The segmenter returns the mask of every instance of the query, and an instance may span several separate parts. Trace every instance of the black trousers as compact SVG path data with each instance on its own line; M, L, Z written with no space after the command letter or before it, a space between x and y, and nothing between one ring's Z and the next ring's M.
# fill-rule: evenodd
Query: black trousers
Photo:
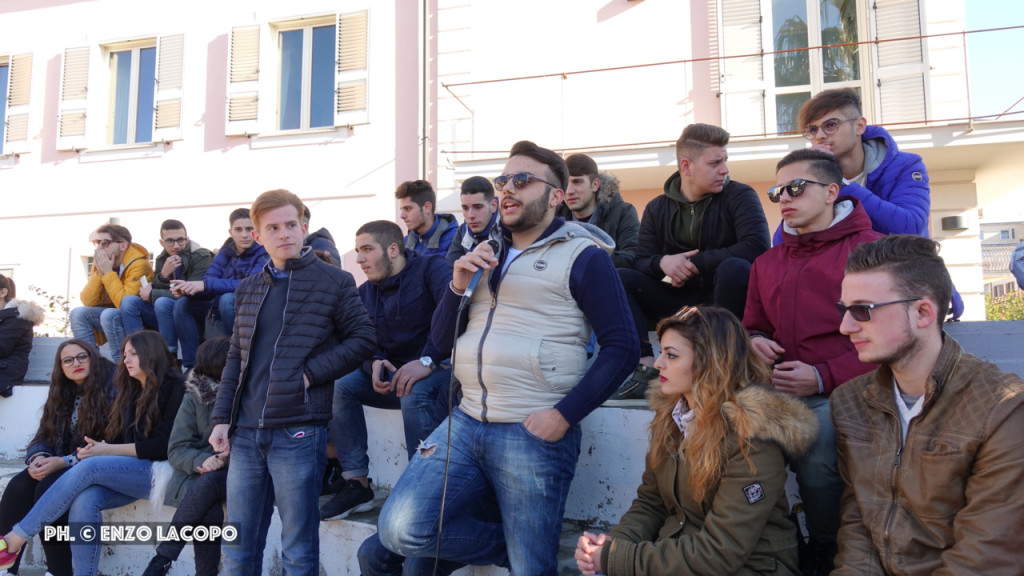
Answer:
M676 287L634 269L618 269L630 306L641 345L641 357L653 356L653 348L648 338L648 331L654 328L660 320L675 313L681 307L702 304L713 304L727 309L741 319L744 311L751 267L751 263L741 258L727 258L715 269L712 288L699 289L686 284Z
M6 487L0 500L0 534L5 534L29 512L34 504L67 469L66 468L49 475L38 481L32 478L26 469L14 476ZM40 533L40 538L46 559L48 572L55 576L73 576L70 544L64 541L48 540ZM65 513L51 526L67 526L69 514ZM10 574L17 574L22 556L20 554L13 566L8 570Z

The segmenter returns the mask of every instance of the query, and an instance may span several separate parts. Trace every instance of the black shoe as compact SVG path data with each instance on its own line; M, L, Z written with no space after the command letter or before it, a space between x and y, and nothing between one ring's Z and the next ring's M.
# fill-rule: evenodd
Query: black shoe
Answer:
M653 379L658 377L660 372L656 369L640 363L630 376L610 398L612 400L643 399L648 386L648 382Z
M338 460L333 458L328 460L321 486L321 496L330 495L334 494L341 490L344 485L342 477L342 469Z
M143 576L165 576L168 572L172 564L172 560L157 553L151 560L142 575Z
M320 520L343 519L352 513L370 511L373 507L374 493L372 489L372 480L368 480L368 484L365 488L358 480L351 479L345 480L339 492L332 497L327 503L320 508Z

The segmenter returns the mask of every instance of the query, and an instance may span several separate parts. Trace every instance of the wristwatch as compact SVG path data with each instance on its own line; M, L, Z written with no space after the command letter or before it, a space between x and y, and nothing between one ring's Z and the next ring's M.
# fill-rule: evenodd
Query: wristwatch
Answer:
M432 370L436 368L436 366L433 360L430 356L424 356L419 359L422 366L429 368Z

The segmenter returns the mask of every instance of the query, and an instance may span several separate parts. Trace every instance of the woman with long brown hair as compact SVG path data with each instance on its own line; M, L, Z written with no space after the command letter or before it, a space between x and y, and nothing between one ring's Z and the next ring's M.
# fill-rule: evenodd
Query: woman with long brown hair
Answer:
M0 569L13 561L25 542L67 511L71 525L93 527L97 534L102 523L102 510L119 507L150 496L154 461L166 461L170 432L183 395L183 378L167 350L166 343L159 333L145 330L132 334L124 340L122 351L123 360L116 373L117 393L104 434L107 441L84 436L85 446L77 450L78 462L55 482L18 524L0 540ZM101 544L98 538L88 542L81 538L71 546L74 575L97 574Z
M717 307L685 307L658 325L661 353L654 365L660 370L660 388L652 388L648 394L655 415L650 426L651 441L643 478L632 506L608 534L584 533L579 540L575 557L582 574L630 575L735 574L798 574L796 528L789 518L785 490L787 457L795 457L808 448L817 429L812 413L796 400L770 390L771 376L751 351L746 331L732 313Z
M94 347L82 340L72 339L63 342L58 346L51 375L51 381L38 430L26 450L26 469L14 476L8 484L0 501L0 533L6 533L31 510L32 506L54 483L60 476L77 463L76 450L86 445L84 437L103 439L113 395L112 377L116 368L111 362L100 356ZM72 576L71 552L67 542L42 540L49 574L56 576ZM18 561L7 572L11 574L18 574ZM53 524L66 525L67 517L63 516Z

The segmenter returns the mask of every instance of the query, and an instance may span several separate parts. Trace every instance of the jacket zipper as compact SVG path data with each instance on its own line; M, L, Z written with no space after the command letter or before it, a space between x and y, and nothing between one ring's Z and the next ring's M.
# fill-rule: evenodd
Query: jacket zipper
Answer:
M888 574L893 572L890 561L892 557L892 547L891 534L898 506L899 478L900 469L902 464L902 454L905 448L902 439L902 424L899 415L886 410L889 415L894 417L896 421L897 440L899 441L899 446L894 455L892 463L892 473L890 487L890 504L883 534L885 552L881 558L882 563L886 565L885 569ZM909 422L908 424L908 435L909 433Z
M273 354L268 371L268 381L265 401L259 421L258 428L262 429L264 425L265 414L267 405L269 402L269 398L271 381L271 377L273 373L273 367L277 356L276 352L283 332L285 328L286 312L287 304L290 294L292 271L289 271L288 278L288 285L286 291L286 296L285 305L282 309L282 325L281 330L274 341ZM255 335L255 324L253 334Z
M484 423L488 422L487 415L487 401L488 391L484 381L482 372L483 368L482 355L485 341L491 327L496 305L496 298L497 292L503 279L503 275L498 278L495 289L491 294L491 298L487 321L478 344L477 359L477 377L482 391L481 400L481 418Z

